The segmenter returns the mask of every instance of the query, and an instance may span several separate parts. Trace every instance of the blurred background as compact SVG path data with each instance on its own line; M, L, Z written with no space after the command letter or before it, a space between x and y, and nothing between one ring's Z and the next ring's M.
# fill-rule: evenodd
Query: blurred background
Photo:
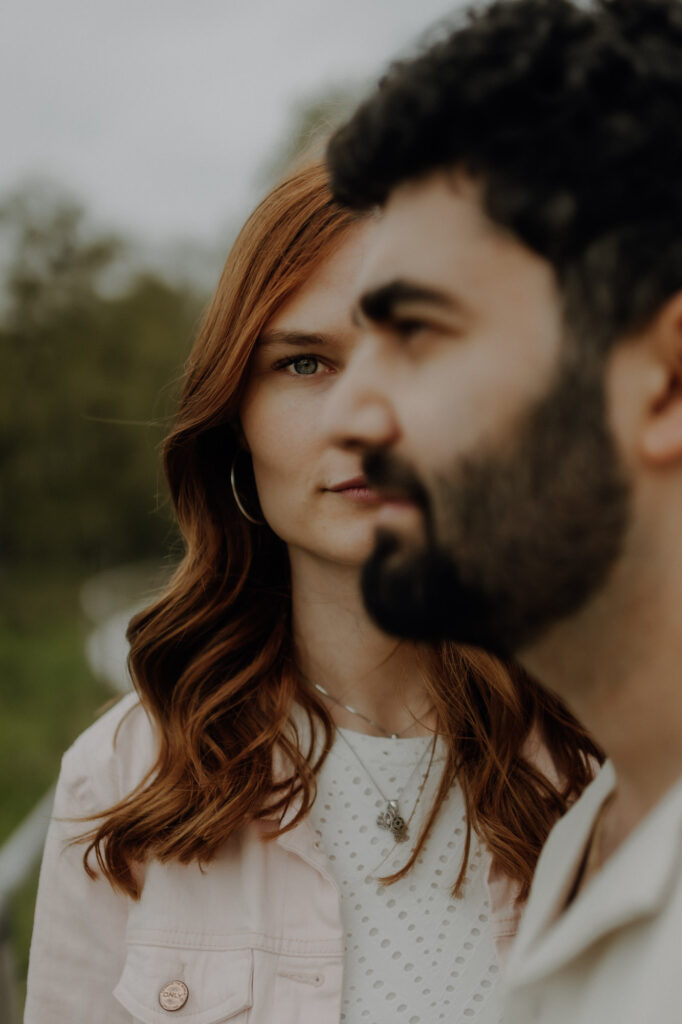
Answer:
M344 118L390 60L430 37L460 5L454 0L167 0L60 0L5 0L0 11L0 113L3 143L0 165L0 881L0 1023L20 1018L42 831L61 754L104 704L126 687L124 627L132 609L146 601L167 573L179 549L159 468L158 449L173 409L179 376L206 302L237 230L248 212L298 153ZM14 988L14 1009L9 1008L7 986Z

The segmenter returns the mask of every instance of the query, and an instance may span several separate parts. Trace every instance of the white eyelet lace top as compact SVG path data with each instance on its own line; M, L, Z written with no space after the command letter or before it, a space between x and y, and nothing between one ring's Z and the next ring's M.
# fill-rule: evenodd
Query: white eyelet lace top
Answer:
M345 1024L384 1024L388 1020L406 1024L498 1024L502 1019L498 989L499 970L492 936L485 878L489 862L483 847L474 840L464 897L454 900L449 893L459 872L465 841L464 801L460 789L455 785L444 803L426 845L410 874L392 885L384 886L376 880L406 863L436 793L444 764L445 748L439 740L426 784L409 827L409 841L396 845L390 832L379 828L375 818L387 804L346 742L336 740L318 778L318 795L311 812L311 823L325 850L341 893L346 950L341 1021ZM387 798L392 800L412 776L400 800L401 815L408 820L429 760L431 738L384 739L344 730L344 734ZM419 771L414 769L424 754Z

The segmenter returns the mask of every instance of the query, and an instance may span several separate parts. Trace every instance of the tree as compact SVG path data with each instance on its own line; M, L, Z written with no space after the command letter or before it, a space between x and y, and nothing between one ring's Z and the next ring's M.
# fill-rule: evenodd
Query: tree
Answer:
M106 294L105 285L125 249L118 239L93 232L82 209L58 196L28 193L14 197L0 208L0 223L9 255L4 308L0 329L3 369L0 378L0 469L3 497L0 513L0 549L3 563L73 565L89 569L158 554L166 549L169 520L156 514L159 503L158 446L172 407L173 389L188 350L202 300L191 289L167 283L158 276L138 273L119 294Z

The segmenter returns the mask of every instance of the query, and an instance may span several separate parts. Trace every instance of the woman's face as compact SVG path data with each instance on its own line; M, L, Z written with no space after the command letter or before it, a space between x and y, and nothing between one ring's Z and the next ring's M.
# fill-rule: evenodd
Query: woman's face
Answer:
M252 357L250 376L240 414L243 433L250 452L262 512L270 527L289 547L291 555L304 552L331 562L360 566L372 551L377 497L364 486L360 454L335 443L320 430L324 408L344 370L359 333L350 318L356 276L373 224L369 222L351 227L340 244L266 326Z

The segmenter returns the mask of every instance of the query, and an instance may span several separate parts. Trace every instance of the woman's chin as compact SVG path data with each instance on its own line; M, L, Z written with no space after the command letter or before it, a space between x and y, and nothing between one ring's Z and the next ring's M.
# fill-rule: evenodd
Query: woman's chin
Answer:
M366 562L372 553L374 545L371 542L361 546L357 545L346 547L341 547L319 552L319 556L332 564L343 566L354 569L360 574Z
M305 556L318 562L325 562L333 566L342 566L355 569L360 574L366 561L370 558L375 546L375 533L373 529L362 536L344 537L333 541L328 537L318 544L312 543L309 537L306 542L298 544L294 542L288 544L291 556L293 557Z

